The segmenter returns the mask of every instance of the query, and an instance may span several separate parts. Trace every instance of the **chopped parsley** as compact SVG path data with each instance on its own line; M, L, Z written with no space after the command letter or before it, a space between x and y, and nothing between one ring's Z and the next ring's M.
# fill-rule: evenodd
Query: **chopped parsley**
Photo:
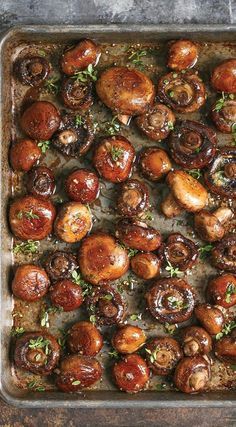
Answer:
M222 331L215 336L216 340L218 340L222 338L223 336L228 335L235 327L236 329L236 322L234 321L232 321L232 322L225 324L223 328L222 327Z
M183 273L178 269L180 268L177 268L173 267L171 263L168 260L167 263L168 264L165 269L166 271L170 272L170 276L173 277L177 277L181 275Z
M13 253L16 254L21 253L26 255L31 253L33 254L38 252L39 246L39 241L28 240L28 241L20 243L15 245L13 249Z
M89 64L86 70L76 72L72 78L79 82L86 83L89 81L97 81L97 70L94 69L92 64Z
M44 141L39 141L38 144L38 146L41 150L43 154L45 154L47 150L48 150L51 143L51 141L49 140L42 140Z
M124 153L124 149L121 147L112 146L110 152L112 160L116 163L117 162L122 158Z

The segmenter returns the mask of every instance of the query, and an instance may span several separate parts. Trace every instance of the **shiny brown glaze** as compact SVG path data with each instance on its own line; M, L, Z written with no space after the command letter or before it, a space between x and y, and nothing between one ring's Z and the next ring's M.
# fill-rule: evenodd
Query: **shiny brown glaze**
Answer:
M143 279L148 280L154 278L160 274L161 264L161 260L159 257L152 253L148 252L144 253L139 253L135 255L135 256L131 258L131 268L134 273L139 277Z
M93 159L93 165L97 170L100 176L106 180L114 183L121 182L125 181L130 175L132 166L135 156L135 151L133 147L126 137L120 136L113 136L105 138L101 142L97 147L94 152Z
M52 373L56 366L59 360L60 352L60 347L56 339L51 334L44 332L28 332L16 340L14 352L14 361L17 367L36 374L43 375L48 375Z
M79 264L83 277L88 281L94 285L98 285L103 282L116 280L126 273L129 267L129 260L127 252L116 240L113 236L105 233L97 233L89 236L83 240L78 253L78 258Z
M170 192L161 203L160 205L162 213L168 218L172 218L181 214L185 211L184 210L177 202L171 192Z
M232 271L230 272L236 273L236 235L234 234L233 234L223 238L220 242L218 242L212 250L211 255L211 260L213 265L217 268L221 270Z
M212 192L226 198L236 198L236 147L224 147L219 150L213 161L205 173L204 177L206 184Z
M172 69L178 71L184 70L192 67L196 64L198 57L198 49L197 45L193 42L189 40L179 40L173 43L172 43L169 49L167 66Z
M79 202L68 202L63 205L57 216L55 220L54 227L55 232L58 237L65 242L70 243L74 243L82 240L91 229L92 225L92 215L88 207L84 205Z
M116 236L122 243L128 247L142 251L153 251L159 248L161 241L161 237L160 232L152 227L148 226L143 222L131 219L123 219L118 222L116 229Z
M60 92L63 103L69 109L84 113L91 107L93 103L92 88L92 82L84 83L72 78L68 78L63 80L61 88L61 92Z
M26 179L26 187L28 192L34 196L39 197L48 198L54 194L56 188L54 175L51 169L41 166L37 166L39 167L35 167L30 171L28 173Z
M149 368L153 371L153 373L158 375L165 376L171 374L171 373L179 361L183 357L183 353L179 344L176 340L170 337L155 337L150 340L147 344L145 348L146 354L146 360L147 358Z
M66 49L61 58L60 62L62 70L65 74L70 76L74 74L79 71L84 70L91 64L96 65L99 59L100 55L100 49L92 40L84 39L74 46L73 46L68 49Z
M236 303L236 279L235 275L231 274L224 274L214 278L209 281L207 288L207 298L211 303L219 305L225 308L233 307Z
M68 195L70 199L78 202L85 203L91 203L97 199L99 192L99 180L96 174L90 170L84 169L78 169L73 172L69 174L66 180L65 184L65 188Z
M121 327L120 327L114 334L112 338L112 345L115 349L118 352L122 354L130 354L135 352L139 350L144 344L146 340L146 336L143 330L137 326L129 325L125 325Z
M24 112L20 120L21 127L24 132L31 138L38 140L49 140L58 128L61 120L59 111L57 109L53 104L47 101L36 101L27 108Z
M155 318L161 323L166 323L172 324L184 322L190 318L193 312L195 303L195 294L193 289L185 280L176 278L164 278L155 281L152 287L147 291L146 296L147 306L151 314Z
M106 283L100 286L102 287L97 287L88 297L86 302L88 311L90 315L95 323L101 326L106 325L111 326L109 325L119 324L123 322L126 311L126 307L124 302L119 292Z
M15 236L22 240L41 240L48 236L52 232L53 222L56 214L55 209L52 203L48 200L46 200L32 196L25 196L15 200L10 206L9 215L9 220L12 232Z
M47 255L44 264L45 269L51 281L55 282L56 281L64 279L70 279L73 271L77 269L78 265L75 257L70 253L63 251L55 251L48 254Z
M225 233L226 229L225 225L229 220L233 218L234 215L232 210L226 207L220 207L214 212L210 212L204 209L194 215L194 227L196 232L202 240L206 241L211 242L217 241L222 239Z
M235 364L236 360L236 338L234 333L231 334L233 335L221 338L220 340L215 342L214 353L215 351L215 356L220 360L227 363L228 364Z
M155 141L160 141L166 138L170 133L174 126L175 122L175 116L173 112L166 106L160 103L157 103L152 107L144 114L138 116L135 121L139 129L147 136L151 139Z
M30 170L34 165L38 163L42 154L40 149L35 141L28 139L22 139L17 142L11 145L10 152L10 162L13 170L26 172Z
M117 204L117 209L120 215L127 217L134 217L142 215L149 207L149 191L147 186L142 182L136 179L129 179L121 186L118 197Z
M29 264L25 265L20 265L17 269L15 273L14 278L12 282L12 291L14 295L24 301L31 302L36 301L40 299L45 296L48 291L50 283L49 279L44 269L40 268L41 267L34 265Z
M190 326L183 330L183 332L181 336L181 340L183 351L186 357L187 356L194 356L200 354L208 354L212 349L212 339L211 337L206 330L198 326Z
M180 233L171 233L168 237L166 241L161 246L158 252L162 260L164 259L167 264L170 263L173 267L177 267L182 271L189 269L196 263L198 256L198 250L196 244L191 240L187 238Z
M164 177L171 169L172 165L167 153L163 150L156 147L149 147L144 149L141 153L139 160L139 164L140 170L142 174L146 178L151 181L157 181Z
M85 356L96 356L100 351L103 345L103 338L97 327L90 322L86 321L81 321L76 323L69 329L67 340L67 344L69 351L73 353L77 353L81 354Z
M215 335L221 332L222 329L224 325L224 321L225 321L222 311L218 308L209 304L203 303L202 304L198 304L195 308L194 312L195 316L207 332L211 335Z
M217 100L214 104L211 109L211 117L215 125L220 132L227 133L232 133L234 124L236 123L236 99L225 99L221 108L219 110L217 107L218 105Z
M216 91L230 93L236 93L236 59L230 59L225 61L224 61L215 68L212 74L211 81L211 83L213 87Z
M186 357L181 360L177 366L174 375L174 381L176 388L185 393L194 393L202 391L206 388L207 383L211 376L211 370L209 362L201 355L199 355L192 357Z
M153 103L155 92L154 86L151 80L143 73L135 69L130 69L126 67L112 67L104 71L103 71L98 80L96 86L96 90L99 97L106 106L116 113L134 116L145 113Z
M50 65L47 59L40 56L27 56L16 61L14 65L15 70L15 74L20 81L23 85L37 86L41 85L48 76L50 71Z
M79 355L72 355L64 357L60 364L59 373L56 378L56 384L59 389L64 392L75 392L82 389L87 388L95 384L101 378L102 374L102 369L101 365L95 358L91 358Z
M178 73L172 72L165 75L159 80L157 91L158 97L162 102L168 105L172 109L180 113L190 113L198 110L205 103L206 97L206 92L205 87L201 79L197 74L197 72L189 71L184 72L186 73Z
M149 374L149 369L144 359L140 356L136 354L132 354L126 356L121 360L114 364L113 369L113 377L116 384L119 389L126 392L131 393L136 393L144 389L147 385L149 378L150 372Z
M50 291L50 297L52 304L57 307L62 308L63 311L67 312L72 311L80 307L83 302L83 292L81 286L68 279L58 280L51 288Z
M173 158L176 163L185 169L200 169L208 165L212 160L215 154L217 141L215 132L209 127L199 122L188 120L183 120L185 121L178 122L168 141L172 158Z

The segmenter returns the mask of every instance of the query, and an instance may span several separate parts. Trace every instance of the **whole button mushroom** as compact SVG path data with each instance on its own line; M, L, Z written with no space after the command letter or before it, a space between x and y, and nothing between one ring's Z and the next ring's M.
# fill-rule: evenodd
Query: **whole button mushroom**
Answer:
M215 125L220 132L227 133L232 133L233 131L234 124L236 123L236 101L235 95L229 94L231 98L227 98L225 95L213 104L212 108L211 109L211 117ZM233 96L235 99L231 99Z
M146 340L146 336L143 330L140 328L136 326L130 325L125 325L121 327L115 332L115 333L112 338L112 344L116 351L117 350L119 353L124 354L130 354L135 352L139 350L144 344Z
M221 332L225 322L224 315L220 308L205 303L201 303L196 306L194 312L195 316L207 332L211 335L216 335Z
M100 55L100 49L92 40L88 39L84 39L74 46L73 46L68 49L66 49L62 56L60 61L62 70L65 74L70 76L75 74L76 72L84 70L90 65L96 65L99 59Z
M175 121L175 117L173 112L166 106L160 103L158 103L153 106L144 114L138 116L135 121L139 129L147 136L151 139L155 141L160 141L168 137L171 131L174 127Z
M148 342L145 348L146 354L146 358L148 362L148 366L155 374L163 376L169 375L172 372L179 361L183 357L183 353L179 344L176 340L170 337L155 337Z
M51 288L50 291L50 298L53 306L61 308L64 312L68 312L77 309L82 305L83 301L83 291L81 286L68 279L58 280Z
M108 325L108 326L123 323L126 312L126 306L119 292L109 285L105 283L95 289L94 290L91 295L88 296L86 303L89 314L91 319L97 324L101 326Z
M44 264L45 269L48 275L53 282L64 279L70 279L72 275L72 272L78 268L78 264L76 258L70 253L63 251L55 251L47 254Z
M159 248L161 244L161 237L160 232L152 227L147 226L144 222L132 219L123 219L118 222L116 229L116 236L122 243L128 247L142 251L153 251Z
M29 264L25 265L22 265L18 267L15 273L14 278L12 282L12 291L14 295L24 301L31 302L36 301L40 299L45 296L49 289L50 283L49 279L44 269L40 268L41 267L34 265Z
M55 220L54 227L55 232L58 237L63 241L67 243L74 243L82 240L91 229L92 227L92 216L90 211L87 206L82 204L79 202L69 202L64 204L58 214Z
M170 159L165 151L156 147L149 147L144 149L141 153L139 160L139 167L141 172L144 177L151 181L157 181L161 179L171 170L172 166Z
M198 251L197 247L194 242L179 233L171 233L168 237L166 241L162 244L158 251L160 258L170 264L174 267L178 268L182 271L189 269L196 263L198 256Z
M147 385L149 378L150 372L149 374L149 369L145 361L142 357L137 354L132 354L126 355L123 359L115 363L113 367L113 374L114 380L118 388L122 391L130 393L136 393L144 389Z
M53 104L47 101L36 101L27 108L24 112L20 120L21 127L26 134L31 138L38 140L49 140L58 128L61 120L59 111L57 109Z
M225 224L231 219L235 216L231 210L232 209L222 207L213 212L206 211L208 210L203 210L195 214L194 219L194 227L196 232L202 240L206 241L211 242L217 241L222 239L226 231Z
M139 253L132 257L131 260L131 268L134 273L139 277L143 279L148 280L154 278L160 274L161 264L161 259L153 253L149 252L142 252L144 253Z
M197 45L193 42L189 40L180 40L173 42L170 46L168 55L168 59L167 66L172 69L178 71L184 70L192 67L196 64L198 57L198 49Z
M118 196L117 205L117 209L120 214L126 217L133 217L143 215L144 211L148 209L149 205L149 191L147 186L142 182L136 179L129 179L122 185Z
M219 269L222 270L230 271L231 272L236 273L236 238L235 234L232 234L225 237L219 242L218 242L212 250L211 255L211 261L214 266Z
M69 174L65 183L65 188L68 195L70 199L79 202L86 204L87 203L91 203L96 200L99 194L99 180L97 175L93 172L89 170L85 169L78 169Z
M91 357L92 356L96 356L100 351L103 345L103 339L101 334L97 328L90 322L85 321L81 321L74 324L70 329L68 333L67 343L68 349L69 347L70 352L82 354L82 355Z
M35 141L28 139L22 139L12 145L10 149L10 162L13 170L26 172L30 170L34 165L38 163L42 154L40 149Z
M212 339L208 332L204 329L198 326L190 326L183 330L181 338L182 346L185 356L194 356L200 354L205 355L203 354L208 354L212 349Z
M185 393L194 393L202 391L206 388L207 384L211 377L211 368L209 363L202 355L198 355L193 357L187 357L182 359L177 366L174 375L174 382L176 387L181 391Z
M213 87L216 91L230 93L236 93L236 59L230 59L225 61L224 61L215 68L212 74L211 81L211 83Z
M41 56L27 56L17 60L14 66L16 75L21 82L26 85L34 86L38 86L42 84L44 80L48 77L50 70L50 65L46 58L44 58Z
M60 94L63 102L66 107L72 110L75 110L82 113L86 112L93 104L92 87L92 82L84 83L77 80L73 78L68 78L63 80Z
M225 308L233 307L236 303L236 279L235 275L228 273L230 274L225 274L216 277L210 280L208 284L206 293L208 298L211 303L219 305Z
M48 198L54 194L56 186L55 184L55 180L53 172L49 168L41 166L37 166L39 167L35 167L30 171L28 173L26 179L26 187L28 192L33 195L36 196L44 198Z
M215 355L218 359L229 364L235 364L236 360L236 339L234 331L230 336L224 337L217 341L216 341L214 349Z

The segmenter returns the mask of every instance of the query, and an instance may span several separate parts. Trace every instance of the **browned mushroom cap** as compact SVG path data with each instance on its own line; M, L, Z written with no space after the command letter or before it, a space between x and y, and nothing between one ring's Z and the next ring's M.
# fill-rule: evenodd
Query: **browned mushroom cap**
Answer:
M215 342L215 346L214 351L217 358L222 361L230 364L234 364L236 361L236 338L234 333L232 333L232 335L228 337L224 337L218 341Z
M92 89L92 82L88 82L84 83L77 80L73 78L68 78L63 81L61 88L61 95L63 102L65 106L72 110L76 110L80 112L84 112L88 110L92 106L93 102Z
M167 153L163 150L156 147L150 147L144 149L141 153L139 160L139 166L142 174L148 179L152 181L156 181L159 180L167 174L171 169L172 165Z
M44 198L49 198L55 192L55 188L56 188L54 175L51 169L48 168L43 166L37 166L39 167L34 167L32 170L27 173L26 180L26 187L28 192L33 195L36 196Z
M143 73L135 69L131 69L124 67L111 67L103 72L97 82L96 87L97 94L107 107L109 107L113 112L130 115L137 115L145 113L153 102L155 94L154 86L151 80Z
M133 257L131 259L131 268L134 273L139 277L146 280L152 279L160 274L161 263L161 259L156 256L155 254L148 252L144 253L139 253Z
M155 141L159 141L165 139L169 134L174 127L175 121L175 117L172 111L166 106L160 103L156 103L147 113L141 115L137 117L135 121L139 129L147 136L151 139Z
M92 40L84 39L74 46L73 46L68 49L66 49L61 58L61 67L63 72L67 75L72 75L79 71L84 70L90 65L96 65L99 59L100 55L100 49Z
M152 251L157 250L161 243L161 237L160 232L153 228L148 226L143 222L138 221L131 219L123 219L118 222L116 229L116 236L122 243L128 247L142 251Z
M113 376L116 384L119 389L126 392L131 393L136 393L144 389L148 382L149 378L149 369L145 361L142 357L137 354L132 354L126 355L123 359L115 363L113 367Z
M147 291L146 295L147 305L150 312L160 323L168 323L172 324L184 322L191 317L194 308L195 300L195 296L193 288L184 280L176 278L167 278L156 280L150 290Z
M220 132L227 133L232 133L234 124L236 123L236 98L234 99L228 99L224 94L224 98L222 98L214 103L211 109L211 117L215 125ZM235 97L235 95L231 94L230 97Z
M78 256L79 264L83 277L88 281L94 285L97 285L105 281L110 281L118 279L124 274L125 274L129 267L129 260L127 251L119 244L113 236L105 233L97 233L91 235L84 239L79 249Z
M205 389L208 382L211 376L211 368L209 363L201 354L196 356L183 358L179 363L176 368L174 376L174 382L176 387L181 391L185 393L194 393L199 392Z
M208 354L212 349L212 339L211 337L206 330L198 326L191 326L184 329L181 339L183 349L185 356L194 356L198 354Z
M51 103L47 101L37 101L32 104L24 111L22 116L20 120L20 125L23 130L30 138L38 140L49 140L58 128L60 124L61 119L60 114L57 108Z
M136 326L130 325L125 325L121 327L115 332L115 333L112 338L112 345L119 353L124 354L130 354L135 352L144 345L144 344L146 340L146 336L143 330L140 328Z
M12 291L14 295L24 301L31 302L36 301L43 297L48 291L50 283L49 279L44 269L38 266L30 264L23 265L19 265L15 273L14 278L12 282Z
M227 221L233 217L233 212L228 208L219 208L214 212L210 212L203 210L195 214L194 219L194 224L195 230L201 239L209 242L213 242L222 239L225 233L225 229L224 225Z
M181 348L178 342L174 339L170 337L155 337L148 342L145 348L147 361L149 367L155 374L160 375L169 375L173 370L179 361L183 356Z
M209 301L213 303L221 306L227 308L234 306L236 303L236 276L232 274L228 273L229 274L224 274L220 276L215 277L209 281L207 288L206 294Z
M78 265L75 257L70 253L63 251L55 251L47 254L44 264L45 269L51 281L55 282L56 281L66 279L70 279L72 275L72 272L78 268Z
M119 324L123 322L126 312L126 306L119 292L107 284L103 284L101 287L97 287L88 297L86 302L88 311L90 315L90 319L97 324L102 326L105 325L111 326L109 325Z
M236 147L225 147L220 149L218 154L214 159L204 176L206 184L212 192L226 198L236 198Z
M209 127L196 121L185 120L180 122L178 122L168 141L170 148L171 155L176 163L185 169L203 168L211 162L215 154L217 141L215 132Z
M203 304L198 304L195 308L194 313L197 319L202 325L207 332L211 335L215 335L221 332L222 328L224 325L224 316L220 308L218 308L209 304L201 303Z
M236 273L236 235L234 234L225 237L219 242L216 245L213 249L211 253L211 257L212 263L215 267L221 270L225 270L230 271Z
M211 82L212 85L214 89L220 92L232 93L236 93L236 59L232 59L224 61L215 68L212 75Z
M38 163L42 154L40 149L35 141L28 139L22 139L12 145L10 149L10 162L13 170L26 172L30 170L34 165Z
M142 215L145 210L149 208L149 191L147 186L142 182L136 179L129 179L122 185L119 194L117 202L117 209L120 214L127 217L133 217Z
M158 84L157 94L159 98L162 102L166 104L175 111L182 113L188 113L193 112L199 109L205 102L206 98L206 94L205 87L202 81L197 74L197 72L187 71L184 74L180 73L172 72L165 75L161 78Z
M74 324L68 332L67 345L71 353L79 353L85 356L94 356L99 353L102 347L103 343L103 339L101 334L97 328L90 322L85 321L81 321Z
M169 51L168 60L167 66L172 69L175 70L179 71L184 70L188 68L192 68L196 63L198 58L198 50L197 45L193 42L189 40L179 40L171 44Z
M163 213L167 218L171 218L180 215L182 212L183 214L183 209L176 201L173 196L171 191L161 203L161 210Z
M14 68L15 68L15 73L21 82L26 85L35 86L39 86L47 77L50 71L50 65L46 58L39 56L27 56L16 61Z
M198 257L198 252L197 247L194 242L188 239L179 233L171 233L168 237L165 243L162 244L158 252L161 258L166 260L165 261L173 266L179 268L182 272L192 267L196 261Z
M54 228L55 232L60 239L68 243L74 243L79 241L83 239L92 227L92 215L88 207L78 202L69 202L63 205L57 216L54 224Z

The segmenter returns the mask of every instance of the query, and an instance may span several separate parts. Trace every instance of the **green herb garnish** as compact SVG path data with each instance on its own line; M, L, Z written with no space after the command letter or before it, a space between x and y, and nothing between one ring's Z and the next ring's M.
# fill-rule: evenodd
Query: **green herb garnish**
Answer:
M167 124L169 130L174 130L174 126L173 122L169 121Z
M112 146L110 152L112 160L116 163L117 162L122 158L124 153L124 149L120 147Z
M181 275L183 273L178 269L180 268L177 268L173 267L171 263L168 260L167 263L168 264L165 269L166 271L170 272L170 276L173 277L177 277Z
M91 323L95 324L96 322L96 315L92 314L94 315L90 315L89 319Z
M94 69L92 64L89 64L86 70L76 72L72 78L83 83L87 83L89 81L97 81L97 70Z
M43 385L38 384L38 382L34 380L30 382L27 385L27 386L29 389L33 389L35 391L41 392L45 391L45 387L41 386Z
M236 285L235 287L234 283L230 283L227 287L225 295L225 300L227 303L231 303L231 296L235 294L236 294Z
M161 349L157 347L152 351L146 348L145 351L148 353L150 360L151 363L155 363L155 362L157 358L157 354L160 350Z
M148 53L147 50L139 50L135 51L133 50L128 58L130 62L132 62L135 66L141 68L139 69L144 69L145 67L145 65L141 58L146 57Z
M15 327L15 328L13 327L11 331L11 335L14 336L18 336L22 335L25 331L26 330L22 327Z
M216 101L215 108L212 110L218 112L223 108L226 98L224 92L222 92L222 97Z
M83 290L83 296L88 295L92 290L92 285L84 281L79 273L75 270L73 270L71 274L73 282L77 285L81 286Z
M138 314L133 313L135 314L131 314L129 317L130 320L134 321L141 320L142 318L142 313L136 313Z
M24 215L27 219L39 219L39 216L37 214L33 213L33 212L32 208L30 211L19 211L17 214L17 218L22 219Z
M84 124L84 120L82 116L80 115L76 115L75 118L75 125L78 126L82 126Z
M47 150L48 150L51 143L51 141L47 140L43 140L45 141L40 141L38 142L38 146L41 150L43 154L45 154Z
M13 249L13 253L16 254L21 253L26 255L31 253L33 254L38 252L39 245L39 241L28 240L28 241L20 243L15 245Z
M54 77L47 79L44 84L44 87L47 92L55 95L58 94L59 90L60 81L59 77Z
M236 329L236 322L234 321L232 321L232 322L225 324L223 328L222 327L222 331L215 336L216 340L218 340L222 338L223 336L228 335L235 327Z
M175 309L180 309L180 310L188 308L189 305L188 304L184 304L183 301L179 300L175 297L174 296L170 296L166 299L170 302L172 308L174 309L177 308Z
M107 134L111 136L113 136L119 133L121 128L121 124L120 123L117 119L117 116L114 116L111 121L108 121L101 123L100 128L102 131L102 132ZM123 152L123 149L122 150Z
M200 169L191 169L193 170L189 170L186 172L194 178L197 179L197 180L201 178L202 174Z
M77 386L75 385L80 385L81 383L81 381L80 380L76 380L72 382L72 385Z
M236 145L236 124L235 122L232 126L232 133L233 141L233 145Z
M114 350L109 351L108 354L110 358L119 359L119 354L116 350L112 349Z
M50 347L49 349L50 343L51 342L47 339L45 339L41 336L40 336L36 339L30 339L28 347L31 349L44 349L46 355L49 355L51 352Z
M198 250L200 254L200 259L204 260L208 256L209 256L211 251L213 247L213 245L209 244L207 244L203 246L198 249Z
M51 306L53 307L48 307L47 309L43 309L40 315L40 325L43 327L49 328L50 327L49 320L49 314L55 313L63 311L62 307L57 307Z
M164 326L166 333L170 333L168 334L173 335L175 333L176 329L176 325L174 324L170 324L166 322L164 325Z

